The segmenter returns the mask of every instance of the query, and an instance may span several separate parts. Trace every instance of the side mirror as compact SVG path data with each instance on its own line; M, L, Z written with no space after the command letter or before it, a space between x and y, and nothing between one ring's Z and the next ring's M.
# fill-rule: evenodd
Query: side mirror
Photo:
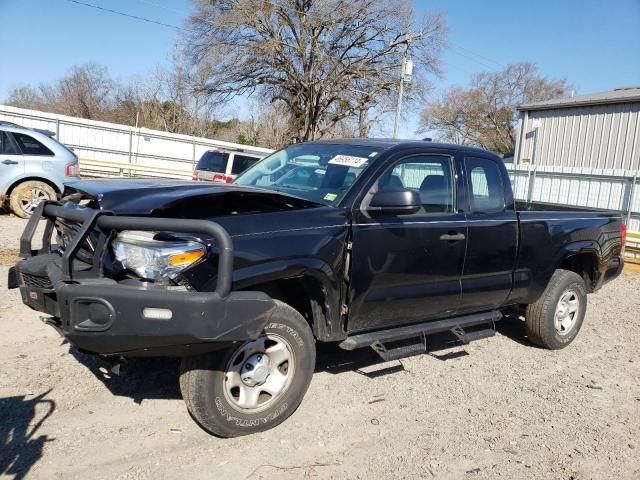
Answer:
M373 197L367 209L371 214L394 215L406 215L418 212L422 206L420 197L418 193L412 190L399 189L388 191L379 191Z

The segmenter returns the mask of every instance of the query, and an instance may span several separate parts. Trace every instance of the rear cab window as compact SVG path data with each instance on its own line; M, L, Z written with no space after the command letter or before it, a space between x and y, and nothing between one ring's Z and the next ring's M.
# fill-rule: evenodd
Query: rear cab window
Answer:
M465 160L465 166L467 175L470 207L472 213L495 213L504 210L505 206L505 198L504 187L499 167L495 162L484 158L468 157Z
M40 142L32 137L28 135L14 132L13 135L21 150L23 155L48 156L53 156L54 154L52 151Z

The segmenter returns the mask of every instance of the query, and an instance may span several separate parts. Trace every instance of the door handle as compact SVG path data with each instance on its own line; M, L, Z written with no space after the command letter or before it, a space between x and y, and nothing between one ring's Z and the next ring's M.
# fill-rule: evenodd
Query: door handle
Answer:
M451 232L447 233L449 234L444 234L440 236L440 240L452 242L465 240L465 235L461 233Z
M3 162L2 160L2 164L7 165L17 165L19 162L7 159L6 158Z

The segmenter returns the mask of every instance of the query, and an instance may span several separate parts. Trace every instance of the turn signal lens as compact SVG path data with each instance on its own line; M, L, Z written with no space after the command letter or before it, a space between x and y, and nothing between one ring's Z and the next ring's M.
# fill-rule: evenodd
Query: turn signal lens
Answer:
M204 254L204 250L195 250L193 251L171 255L168 260L169 265L174 266L189 265L200 259Z

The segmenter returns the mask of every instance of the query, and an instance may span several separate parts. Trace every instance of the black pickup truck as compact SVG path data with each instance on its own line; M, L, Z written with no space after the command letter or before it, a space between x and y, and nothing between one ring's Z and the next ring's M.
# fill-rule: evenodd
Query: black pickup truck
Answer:
M80 350L105 357L182 356L180 387L189 412L207 431L226 438L272 428L292 414L303 399L315 368L316 342L337 342L344 350L372 347L385 361L425 352L427 334L450 332L462 343L490 336L507 307L524 312L526 332L532 344L552 349L562 349L574 340L586 315L587 295L621 274L625 229L620 216L612 212L580 211L557 207L516 206L505 167L499 157L485 150L423 141L337 140L295 144L266 157L228 185L145 180L98 180L73 183L61 201L41 203L22 234L20 249L23 259L9 272L9 288L20 288L24 304L49 315L45 320ZM41 249L34 250L32 240L41 219L46 219Z

